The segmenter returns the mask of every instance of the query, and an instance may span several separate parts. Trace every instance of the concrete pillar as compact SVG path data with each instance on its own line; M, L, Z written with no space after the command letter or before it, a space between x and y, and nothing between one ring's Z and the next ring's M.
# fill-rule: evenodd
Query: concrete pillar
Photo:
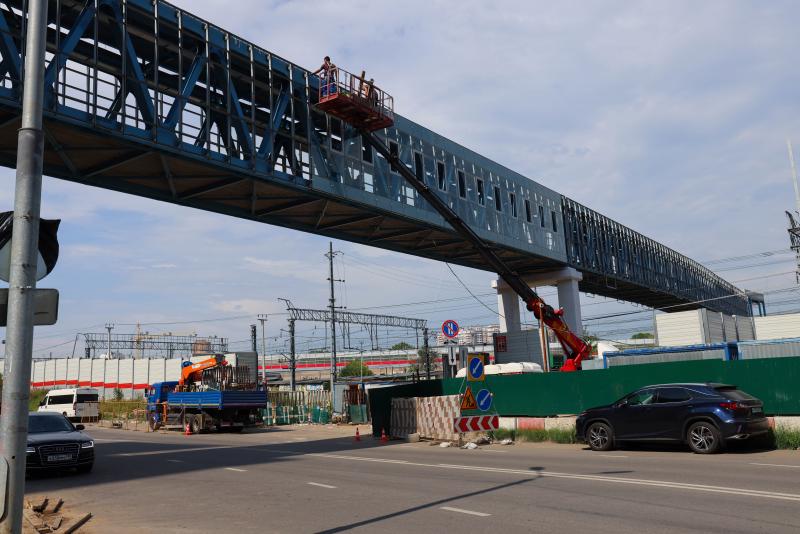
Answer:
M578 283L578 279L574 278L570 278L559 281L557 284L559 307L563 308L564 312L563 318L572 332L579 336L583 334L582 327L582 322Z
M498 315L500 332L519 332L521 329L520 316L520 299L518 295L505 284L501 279L492 281L492 287L497 290Z
M558 303L547 302L555 308L560 307L564 309L564 320L573 332L580 336L582 332L581 314L578 283L582 280L582 274L573 268L565 267L558 270L534 275L526 276L525 281L531 287L556 286L558 293ZM517 332L521 330L519 317L520 299L501 279L492 281L492 287L497 291L499 322L501 332Z

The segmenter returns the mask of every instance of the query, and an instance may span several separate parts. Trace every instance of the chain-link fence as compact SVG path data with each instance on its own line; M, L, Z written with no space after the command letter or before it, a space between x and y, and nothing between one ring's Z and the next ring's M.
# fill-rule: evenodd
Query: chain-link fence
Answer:
M102 426L108 426L116 428L131 429L140 430L145 428L147 423L146 418L147 413L146 409L147 403L143 400L107 400L98 402L99 424Z
M330 391L270 391L267 406L261 415L265 425L283 425L303 423L330 423L331 409L331 400Z

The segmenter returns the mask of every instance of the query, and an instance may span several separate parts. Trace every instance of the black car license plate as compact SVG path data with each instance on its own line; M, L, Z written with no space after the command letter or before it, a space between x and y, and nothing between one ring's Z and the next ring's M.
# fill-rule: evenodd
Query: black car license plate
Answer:
M73 455L71 454L56 454L54 455L48 455L47 457L47 462L69 461L73 459Z

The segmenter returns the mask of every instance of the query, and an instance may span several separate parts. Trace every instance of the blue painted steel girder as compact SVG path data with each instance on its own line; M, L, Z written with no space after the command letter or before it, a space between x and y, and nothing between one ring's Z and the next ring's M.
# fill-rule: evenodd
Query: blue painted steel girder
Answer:
M47 71L49 146L53 156L45 162L47 173L76 181L320 233L481 268L485 267L444 222L349 126L314 109L319 80L301 68L165 2L145 0L53 0L48 50L53 54ZM749 316L749 305L739 290L694 261L400 116L382 135L403 161L443 197L481 236L494 244L520 272L533 272L570 265L584 273L583 290L654 306L685 306L701 300L711 309ZM0 85L0 112L12 122L19 109L20 21L16 11L23 3L19 0L0 6L0 70L6 74ZM11 145L10 131L0 128L0 145Z

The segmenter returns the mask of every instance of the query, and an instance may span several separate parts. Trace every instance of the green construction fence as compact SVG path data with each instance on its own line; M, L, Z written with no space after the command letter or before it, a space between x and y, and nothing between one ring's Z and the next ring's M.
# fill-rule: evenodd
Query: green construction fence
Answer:
M494 394L493 407L501 416L542 417L579 413L587 408L612 403L629 392L646 385L681 382L717 382L735 385L762 400L767 415L800 415L800 357L789 357L732 361L704 360L620 366L607 369L582 371L573 373L531 373L515 375L488 375L484 384L473 384L473 392L485 387ZM392 398L420 397L458 394L463 388L463 379L429 381L370 390L370 408L373 419L373 434L379 435L383 427L388 434Z

